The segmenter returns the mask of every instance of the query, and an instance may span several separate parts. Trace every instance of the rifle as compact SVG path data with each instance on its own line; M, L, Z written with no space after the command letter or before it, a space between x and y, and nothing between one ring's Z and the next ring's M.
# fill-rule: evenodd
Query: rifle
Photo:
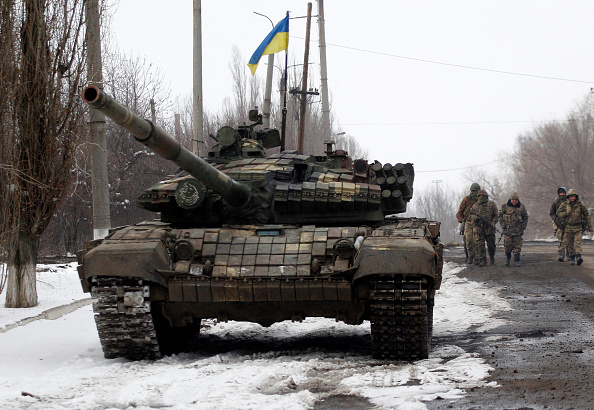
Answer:
M480 219L484 224L493 229L498 233L500 234L500 239L499 237L498 244L501 240L501 239L503 236L502 232L497 229L487 218L475 212L471 212L472 215L474 215Z

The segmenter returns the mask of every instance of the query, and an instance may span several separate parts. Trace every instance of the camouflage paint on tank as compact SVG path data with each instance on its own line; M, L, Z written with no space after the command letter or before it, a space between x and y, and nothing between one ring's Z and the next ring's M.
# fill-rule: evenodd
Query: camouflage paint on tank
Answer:
M79 254L79 272L83 288L96 296L96 323L106 357L154 358L167 351L175 331L190 328L205 318L252 321L267 326L282 320L302 320L307 316L328 317L354 324L371 320L373 357L410 360L427 357L431 336L434 296L441 283L443 245L439 242L439 223L418 218L399 218L413 195L414 168L411 163L383 164L360 159L353 161L344 150L335 150L329 142L324 156L301 155L288 151L266 156L264 151L278 143L278 130L254 130L260 122L257 113L249 114L256 122L235 128L223 127L215 136L218 142L205 159L195 156L157 126L136 116L97 88L89 86L83 94L86 101L132 133L139 142L183 168L175 177L155 184L143 193L137 203L144 209L159 212L160 220L113 229L105 240L91 242Z

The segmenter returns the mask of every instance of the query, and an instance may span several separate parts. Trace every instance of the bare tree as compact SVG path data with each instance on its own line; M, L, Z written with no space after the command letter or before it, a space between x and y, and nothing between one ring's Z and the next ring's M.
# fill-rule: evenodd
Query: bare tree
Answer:
M475 182L479 184L481 188L486 191L489 196L488 198L496 203L498 203L504 199L505 193L509 188L510 182L510 177L511 173L504 168L503 168L501 172L497 174L492 174L480 168L470 168L464 177L465 181L470 185ZM467 191L464 195L468 195Z
M7 254L8 276L6 307L29 307L37 305L35 268L40 237L60 204L72 178L74 152L79 140L82 111L78 96L79 85L83 82L84 64L84 25L83 0L5 0L0 3L0 19L2 64L0 71L0 136L1 140L0 149L0 240Z
M138 143L129 133L123 130L112 122L108 122L106 139L107 145L110 188L111 216L114 225L127 225L154 218L154 213L142 210L134 204L143 191L167 175L174 173L177 168L167 161L154 155L154 153ZM157 124L172 134L174 129L171 116L164 117L164 113L169 113L172 106L169 90L160 71L143 59L116 52L108 53L105 65L105 90L118 101L125 105L141 117L151 118L151 100L154 104Z
M350 156L354 159L364 158L368 158L369 154L367 150L362 147L355 138L351 135L346 134L344 135L336 135L337 148L342 149L348 152Z
M519 193L521 200L526 206L530 214L529 233L537 237L546 237L552 234L551 223L548 213L550 205L555 198L559 186L576 189L581 199L591 208L594 200L594 165L591 160L594 155L594 120L592 116L592 106L587 99L568 115L566 121L553 121L535 126L532 130L521 135L517 139L514 151L506 160L507 167L513 171L511 185Z
M136 201L142 192L153 184L176 171L176 167L140 145L126 132L109 121L106 126L107 154L110 186L110 212L114 226L127 225L154 218L155 214L136 207ZM172 118L165 116L171 106L168 90L161 74L143 59L116 52L108 52L104 61L105 90L138 114L147 118L151 117L150 101L153 100L157 117L157 123L163 128L173 133ZM89 144L83 144L77 152L76 185L56 214L54 223L48 228L48 235L44 236L43 251L48 252L63 252L72 253L81 248L91 236L91 190L89 162Z
M406 214L422 217L441 222L441 231L440 235L442 242L447 243L457 242L461 239L457 235L456 228L458 224L455 216L459 205L459 195L446 186L442 187L440 182L433 185L434 186L422 191L415 192L415 195L410 204L410 208Z

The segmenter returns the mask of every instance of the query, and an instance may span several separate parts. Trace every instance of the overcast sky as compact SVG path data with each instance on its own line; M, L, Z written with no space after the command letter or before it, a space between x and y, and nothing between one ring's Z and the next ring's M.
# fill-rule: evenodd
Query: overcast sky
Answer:
M564 120L568 113L587 98L594 83L594 54L591 46L594 35L594 2L587 0L552 1L548 0L376 1L326 0L324 4L326 27L328 82L335 128L354 136L369 152L369 159L384 162L411 162L415 164L417 189L438 181L450 187L461 187L462 168L491 164L487 169L493 173L498 169L495 162L502 151L512 152L517 136L542 121ZM230 97L232 83L229 65L234 45L238 47L246 62L273 26L266 18L256 15L254 11L267 15L276 23L289 11L292 18L307 15L307 0L234 0L216 1L202 0L204 110L217 111L224 97ZM121 51L143 57L160 69L175 95L187 95L192 93L192 1L121 0L112 23L113 35ZM290 21L289 57L303 62L306 20L302 18ZM316 70L319 63L318 26L315 18L312 22L310 61ZM263 58L255 75L265 78L267 61ZM317 73L311 87L320 88L320 79ZM313 0L313 16L317 15L317 2ZM279 66L284 53L276 56ZM279 70L274 70L277 85Z

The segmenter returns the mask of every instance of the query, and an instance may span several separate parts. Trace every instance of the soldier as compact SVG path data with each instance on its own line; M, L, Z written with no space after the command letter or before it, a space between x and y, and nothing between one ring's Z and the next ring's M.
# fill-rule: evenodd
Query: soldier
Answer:
M582 235L584 231L592 231L592 223L587 208L579 199L579 197L574 189L570 189L567 193L567 200L560 203L557 213L559 217L564 218L566 226L565 225L562 247L567 249L569 259L571 265L581 265L583 261L581 254L582 250L581 244L582 240Z
M470 185L470 194L464 197L459 207L457 214L457 219L459 223L459 231L464 234L465 246L467 254L467 264L473 264L475 257L475 245L472 227L472 223L469 219L469 214L470 208L478 201L478 193L481 188L477 182Z
M507 203L503 204L499 212L499 218L503 233L504 241L504 247L506 258L505 266L510 266L511 256L513 252L514 258L515 266L520 268L520 255L522 243L522 236L528 222L528 214L526 208L519 200L518 194L514 192L511 195Z
M567 189L564 187L559 187L557 191L558 196L552 204L550 210L549 214L553 222L553 226L555 234L558 240L558 251L559 255L558 260L562 263L565 259L566 253L567 253L566 249L561 247L563 240L563 235L565 227L565 223L564 219L558 216L557 211L559 205L562 201L566 200Z
M486 265L485 242L486 240L491 265L494 264L495 251L496 247L495 238L495 234L496 230L495 225L498 221L498 209L493 201L488 200L488 194L483 190L478 191L478 200L471 208L469 214L472 222L475 245L475 259L479 261L478 265L482 267Z

